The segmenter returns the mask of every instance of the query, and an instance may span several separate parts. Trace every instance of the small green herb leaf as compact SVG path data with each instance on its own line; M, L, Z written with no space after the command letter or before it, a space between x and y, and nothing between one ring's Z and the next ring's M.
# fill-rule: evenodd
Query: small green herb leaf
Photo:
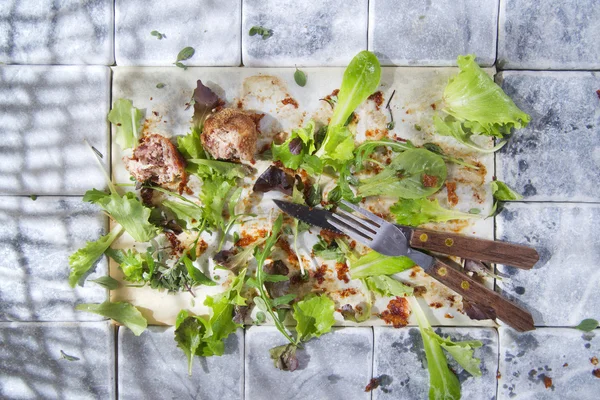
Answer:
M61 359L64 359L68 361L79 361L80 359L80 358L66 354L63 350L60 350Z
M187 70L187 66L184 64L180 62L176 62L175 64L176 66L185 70Z
M584 319L575 328L585 332L589 332L595 329L599 326L599 322L597 320L593 319Z
M297 84L301 87L303 87L305 86L307 82L307 78L305 73L297 68L294 74L294 79Z
M165 87L166 85L163 83L158 83L156 86L156 88L161 89Z
M194 48L190 47L185 47L178 53L177 57L176 62L183 61L190 59L195 53L195 52Z
M163 37L167 37L165 35L161 33L156 30L152 30L154 31L151 31L151 35L157 37L158 40L162 40Z
M273 35L273 31L269 29L267 29L261 26L253 26L249 31L249 35L252 36L258 35L262 36L263 40L267 39Z

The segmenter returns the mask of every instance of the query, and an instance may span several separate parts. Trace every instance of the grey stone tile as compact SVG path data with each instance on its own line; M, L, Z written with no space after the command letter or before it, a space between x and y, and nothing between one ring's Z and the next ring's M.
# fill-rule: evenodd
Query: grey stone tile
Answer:
M105 399L114 398L114 328L108 321L94 323L0 323L0 397L4 399ZM80 359L75 361L70 361L61 357L61 350L67 355Z
M600 102L596 92L600 87L600 75L596 72L553 72L507 71L499 74L497 78L502 87L521 109L532 117L529 126L516 132L505 147L497 153L497 173L498 177L524 196L526 201L555 201L596 202L600 201L600 174L596 173L600 165L600 120L598 109Z
M4 0L0 5L0 62L22 64L91 64L110 65L114 63L113 50L113 0L62 0L58 1L46 0Z
M74 306L79 303L100 302L107 300L107 290L92 282L85 282L83 287L71 288L68 283L69 268L68 263L69 255L84 245L86 241L95 240L104 232L107 221L95 206L82 202L80 198L41 197L34 201L27 197L5 197L0 201L0 224L3 228L0 232L0 310L0 321L96 321L103 318L94 314L74 311ZM106 260L102 260L87 279L94 279L107 273Z
M592 357L600 357L600 330L589 333L567 328L541 328L531 332L519 333L509 328L500 328L500 378L498 382L498 400L513 399L567 399L588 400L597 399L600 392L600 380L591 373L599 366L592 363Z
M115 13L116 25L115 55L117 65L166 66L172 66L180 50L189 46L195 48L195 55L183 63L190 66L239 66L241 61L241 0L201 0L192 2L184 0L161 1L157 0L117 0ZM161 40L150 34L155 30L165 35Z
M367 48L367 34L368 0L356 0L345 2L342 7L337 0L309 0L300 2L293 0L244 0L242 14L242 57L244 65L257 67L306 66L346 66L357 53ZM252 26L261 26L272 31L272 36L264 41L260 35L249 36L249 31Z
M373 399L423 399L428 398L429 386L429 376L422 339L418 328L403 328L399 329L375 327L375 347L373 375L385 383L373 392ZM457 341L468 340L480 340L484 345L475 351L474 355L482 360L481 365L482 377L474 377L460 367L453 359L449 358L449 365L456 372L461 383L461 399L494 399L496 395L496 376L498 365L498 334L494 328L437 328L436 333L448 336Z
M509 203L496 219L497 229L496 238L535 247L540 254L540 260L532 270L524 270L498 265L499 271L510 276L497 283L504 295L520 303L533 314L535 324L539 326L576 326L582 319L589 318L600 319L600 311L597 306L597 299L600 277L597 270L600 263L600 238L597 233L600 222L600 204L543 204Z
M47 66L1 66L0 71L0 166L0 194L81 195L88 189L95 187L100 189L105 187L104 178L84 140L85 138L102 153L108 156L108 123L106 117L109 109L110 95L110 71L109 67Z
M495 63L498 11L498 0L470 0L458 2L451 0L371 0L369 16L369 50L374 51L384 65L404 65L445 66L456 65L456 59L458 55L474 53L480 65L489 66Z
M576 0L555 2L551 1L521 0L501 0L499 24L498 47L498 67L509 69L596 69L600 67L600 42L597 35L600 30L600 3L596 0Z
M371 399L371 394L364 391L372 376L373 332L371 328L334 328L332 332L306 342L298 352L299 368L294 372L282 371L275 368L269 354L269 348L287 343L285 339L274 327L251 327L246 333L245 400L278 399Z
M218 357L194 358L192 377L188 375L187 358L174 340L174 328L152 326L138 338L127 328L119 328L118 355L118 377L119 399L242 399L243 376L244 338L244 331L240 328L237 333L227 338L225 344L225 355Z

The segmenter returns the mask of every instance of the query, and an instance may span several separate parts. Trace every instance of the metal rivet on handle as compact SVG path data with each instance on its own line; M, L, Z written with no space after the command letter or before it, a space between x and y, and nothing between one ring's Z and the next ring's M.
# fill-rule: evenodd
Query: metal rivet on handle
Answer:
M471 287L470 286L469 282L465 281L462 281L461 284L461 288L465 290L467 290Z
M428 239L428 235L426 233L422 233L419 237L419 238L422 242L426 242Z
M449 238L448 237L445 241L445 245L449 247L451 247L454 243L453 239Z
M447 273L447 271L445 267L442 267L437 270L438 275L443 276L445 276Z

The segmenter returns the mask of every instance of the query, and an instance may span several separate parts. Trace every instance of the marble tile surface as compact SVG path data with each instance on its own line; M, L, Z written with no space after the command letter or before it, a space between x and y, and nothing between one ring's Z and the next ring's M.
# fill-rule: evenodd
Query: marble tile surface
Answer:
M256 67L307 66L345 66L358 52L367 48L368 0L355 0L344 2L343 6L336 0L309 0L300 2L293 0L244 0L242 11L242 60L244 65ZM264 40L260 35L249 36L249 29L254 26L261 26L272 31L272 36Z
M531 116L531 121L528 127L515 132L507 145L497 153L497 176L515 190L523 195L526 201L600 202L600 174L595 173L600 165L600 100L596 91L600 89L600 74L596 72L557 72L507 71L499 74L497 80L505 91L521 109Z
M194 358L192 376L188 376L187 358L174 339L174 328L152 326L137 338L129 329L119 329L118 340L118 382L120 399L217 399L221 400L242 399L244 368L244 332L241 328L235 335L229 336L225 342L225 355L218 357Z
M456 65L457 55L476 53L478 63L483 66L490 66L495 63L497 30L498 0L471 0L458 2L451 0L371 0L369 4L369 50L374 51L383 65L400 65L447 66Z
M94 146L108 158L108 123L106 119L110 100L110 69L102 66L89 67L77 66L0 66L0 73L0 132L0 194L83 195L85 191L94 187L100 189L105 187L104 177L84 139Z
M166 2L157 0L143 1L117 0L115 14L116 25L115 54L117 65L158 66L173 66L179 51L188 46L195 48L195 55L182 63L189 66L239 66L241 61L241 0L202 0L198 1L174 0ZM150 33L155 30L164 36L160 39Z
M498 47L498 66L503 69L600 69L600 42L597 35L600 30L600 3L596 0L545 1L527 0L501 0L499 24Z
M535 247L540 255L540 260L532 270L524 270L498 265L499 271L510 276L496 283L505 296L520 303L533 314L535 324L539 326L576 326L582 319L589 318L600 319L600 312L597 306L597 298L600 279L598 268L600 261L600 238L596 232L600 223L600 206L588 204L509 203L496 219L497 227L496 238Z
M0 323L0 397L4 399L107 399L114 398L115 393L114 378L114 327L108 322L84 323L16 323ZM69 361L61 356L61 351L77 360Z
M110 65L114 63L113 48L113 0L5 0L0 3L0 62L20 64L89 64Z
M500 378L498 382L498 400L517 399L569 399L588 400L597 399L600 392L600 380L591 373L598 368L597 362L598 358L594 361L593 357L600 357L600 329L587 334L579 330L564 328L544 328L525 333L519 333L509 328L500 328Z
M304 348L298 350L299 369L292 372L279 370L275 368L269 354L269 348L287 343L286 339L273 327L252 327L246 331L245 384L245 400L274 399L330 399L341 398L350 400L371 398L371 394L363 390L372 377L373 330L369 328L334 328L332 332L303 344Z
M68 283L69 268L67 257L88 241L97 239L105 230L106 219L95 206L82 202L80 197L40 197L34 201L28 197L11 197L3 196L0 205L0 224L5 228L0 231L0 310L0 321L96 321L103 318L94 314L74 311L74 306L79 303L101 302L107 299L107 290L92 282L86 281L82 287L71 288ZM88 279L94 279L107 274L106 260L102 259Z
M374 377L378 377L382 383L380 387L373 391L373 399L423 399L428 398L429 386L429 376L422 339L418 328L403 328L399 329L375 327ZM446 328L436 328L436 332L457 341L468 340L480 340L484 345L480 348L475 350L474 356L482 360L481 365L482 377L473 377L459 366L454 360L449 358L449 365L456 372L461 383L461 399L494 399L496 394L496 374L498 363L498 334L494 328Z

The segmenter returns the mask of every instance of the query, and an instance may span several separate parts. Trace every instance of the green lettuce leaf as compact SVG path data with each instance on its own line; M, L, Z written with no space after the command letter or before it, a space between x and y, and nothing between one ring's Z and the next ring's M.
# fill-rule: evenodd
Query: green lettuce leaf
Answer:
M100 304L79 304L74 308L79 311L83 311L97 314L114 320L127 327L137 336L141 335L147 327L147 322L138 309L130 303L124 302L111 302L107 301Z
M204 319L195 317L189 317L187 311L183 310L178 314L175 335L175 341L177 342L177 346L182 349L188 360L188 373L191 377L192 373L193 359L201 344L204 335L206 331L206 327Z
M140 202L133 193L128 192L122 197L115 192L111 194L106 194L101 198L100 191L95 190L90 192L86 192L85 200L98 205L102 208L133 237L134 240L141 243L147 242L158 235L158 228L148 221L152 211Z
M353 111L375 91L379 85L381 73L381 68L377 57L369 51L361 51L351 61L345 71L340 89L326 136L320 148L316 154L319 158L332 161L335 166L336 162L349 160L353 159L354 139L353 135L345 126L346 122Z
M450 80L444 91L443 98L443 111L462 123L474 133L501 138L510 133L512 127L517 129L527 126L531 117L519 109L514 103L493 80L493 79L476 64L474 54L466 56L458 56L457 62L460 72Z
M164 200L161 204L163 206L174 214L177 221L182 227L188 230L200 228L204 225L203 214L204 212L202 207L185 202L178 202L170 200Z
M84 247L79 249L69 257L69 266L71 270L68 279L71 287L75 287L77 283L96 263L113 242L115 241L122 232L122 228L118 227L106 235L102 236L98 240L86 243Z
M425 149L418 148L407 150L397 155L390 164L375 176L360 181L358 189L358 196L374 196L381 195L412 199L425 197L433 194L441 188L447 176L447 170L445 162L440 156Z
M204 206L204 213L203 217L210 226L221 229L225 229L225 221L223 214L227 196L233 186L230 182L216 177L211 180L204 180L201 192L199 197Z
M425 315L415 299L412 296L409 300L413 313L417 320L424 345L425 352L430 381L429 396L429 400L459 400L461 396L460 383L456 375L452 372L448 366L447 360L437 339L433 338L427 331L432 331L431 326L427 320Z
M454 342L448 337L444 338L438 335L430 328L425 328L424 331L433 340L437 341L440 346L445 350L469 373L474 376L481 376L482 374L480 367L481 360L473 356L474 349L482 346L482 342L478 341L468 341Z
M115 101L111 110L108 114L108 120L115 125L116 129L115 139L118 145L123 149L134 148L138 142L138 133L145 115L143 110L135 108L130 100L120 98Z
M294 318L297 322L296 329L299 340L306 341L314 337L318 337L325 333L330 332L332 327L335 322L334 316L335 308L335 303L325 294L320 296L307 296L305 299L294 304Z
M431 200L424 198L419 199L401 199L390 208L391 213L394 215L398 224L410 226L418 226L430 222L443 222L460 219L481 218L478 215L466 213L454 210L446 209L440 206L437 199Z
M401 272L414 266L414 262L409 258L405 256L386 256L371 250L371 251L355 260L350 260L350 273L353 279L360 279L372 276L389 275Z
M297 346L293 344L289 343L284 345L274 347L269 350L270 356L273 361L275 367L281 370L286 371L295 371L298 367L298 360L296 354Z
M288 139L280 145L273 143L271 147L273 159L281 161L285 167L292 169L298 169L303 163L306 158L308 161L309 167L313 168L318 167L314 159L310 157L315 150L315 122L311 119L304 128L294 129Z
M393 278L385 275L381 275L377 276L372 276L365 278L365 282L368 288L372 291L378 293L383 296L405 296L413 294L413 288L404 284Z
M462 123L451 116L447 116L443 119L436 115L433 118L435 130L440 135L453 137L461 143L470 148L483 153L492 153L503 147L507 142L504 140L491 147L483 147L479 145L471 139L475 133L469 128Z
M98 278L90 281L95 283L109 290L114 290L118 288L119 286L119 282L115 279L109 276L102 276Z
M107 249L106 254L111 258L117 262L125 277L125 280L132 282L140 282L144 281L144 272L148 270L148 266L145 254L141 254L135 250L130 249L126 250L118 249Z
M514 191L503 182L496 180L491 182L492 192L493 196L496 200L503 201L509 201L520 200L524 197Z

